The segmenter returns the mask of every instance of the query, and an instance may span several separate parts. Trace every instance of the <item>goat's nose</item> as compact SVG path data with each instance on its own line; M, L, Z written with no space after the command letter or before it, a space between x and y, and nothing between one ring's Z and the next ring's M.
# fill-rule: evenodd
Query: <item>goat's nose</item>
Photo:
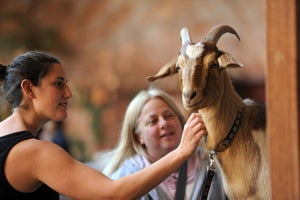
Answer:
M184 95L185 99L190 100L192 100L196 95L196 91L192 90L184 92Z

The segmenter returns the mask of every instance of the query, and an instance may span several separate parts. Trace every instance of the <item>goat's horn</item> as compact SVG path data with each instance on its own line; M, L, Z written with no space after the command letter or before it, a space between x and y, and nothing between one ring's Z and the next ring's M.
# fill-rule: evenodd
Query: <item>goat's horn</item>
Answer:
M188 28L182 28L180 33L181 37L182 46L186 44L187 43L191 43L191 40Z
M231 33L235 35L240 41L240 39L236 31L231 27L227 25L216 25L218 26L214 26L206 35L203 40L203 43L214 43L212 44L216 45L219 39L223 34L227 33Z

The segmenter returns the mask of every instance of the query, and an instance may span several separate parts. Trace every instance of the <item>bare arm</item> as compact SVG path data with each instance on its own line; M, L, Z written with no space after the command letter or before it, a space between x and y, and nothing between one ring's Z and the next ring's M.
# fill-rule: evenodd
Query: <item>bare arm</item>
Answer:
M156 186L179 167L195 150L202 135L206 133L203 129L204 125L200 123L202 120L199 114L192 114L184 127L183 136L179 147L162 158L150 166L138 172L114 181L110 179L98 171L90 168L83 164L75 160L63 150L57 146L51 143L43 141L33 141L35 146L40 150L31 158L26 158L31 160L29 161L35 163L30 170L33 174L29 177L34 177L38 180L45 183L60 193L75 199L136 199L142 196Z

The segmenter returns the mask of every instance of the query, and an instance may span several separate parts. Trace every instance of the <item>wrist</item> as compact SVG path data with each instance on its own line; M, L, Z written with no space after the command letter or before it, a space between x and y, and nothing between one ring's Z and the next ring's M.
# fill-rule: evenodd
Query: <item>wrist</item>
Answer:
M176 157L180 162L184 162L187 158L188 160L189 155L186 150L185 152L184 149L179 146L180 147L177 147L174 151Z

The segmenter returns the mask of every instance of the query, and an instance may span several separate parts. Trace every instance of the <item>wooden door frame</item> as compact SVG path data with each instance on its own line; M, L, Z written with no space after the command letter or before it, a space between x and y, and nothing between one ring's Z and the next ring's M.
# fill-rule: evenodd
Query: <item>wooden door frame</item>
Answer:
M299 22L298 5L297 0L266 0L266 19L267 33L266 37L267 41L267 61L266 84L267 120L267 129L270 146L270 163L271 177L272 199L275 200L289 200L300 199L299 154L299 71L299 39L298 32Z

